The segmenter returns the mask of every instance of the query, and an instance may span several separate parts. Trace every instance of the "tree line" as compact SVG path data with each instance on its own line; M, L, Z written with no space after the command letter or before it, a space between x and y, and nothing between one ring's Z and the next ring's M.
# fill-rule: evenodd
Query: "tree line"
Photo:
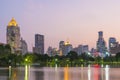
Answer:
M55 65L60 66L81 66L82 63L82 65L95 64L120 64L120 52L116 53L116 56L109 56L102 58L98 56L99 57L94 57L86 53L81 53L83 54L79 55L74 51L70 51L65 57L64 55L62 56L54 55L56 56L49 56L46 54L41 54L31 53L27 53L24 55L16 53L12 54L11 51L11 49L9 45L0 44L0 66L18 66L31 65L46 66L57 66Z

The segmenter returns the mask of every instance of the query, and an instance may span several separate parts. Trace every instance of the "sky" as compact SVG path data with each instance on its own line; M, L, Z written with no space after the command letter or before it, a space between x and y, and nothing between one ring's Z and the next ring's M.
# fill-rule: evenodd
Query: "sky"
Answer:
M45 50L47 50L48 46L57 47L57 49L61 40L65 41L69 40L73 47L77 47L80 44L88 44L90 48L94 47L95 49L96 45L96 42L98 38L98 31L103 31L105 41L106 41L107 44L108 42L109 37L115 37L119 42L120 40L120 0L0 0L0 42L6 43L6 29L9 22L12 18L13 17L15 18L20 28L21 36L27 43L29 47L29 51L32 51L32 47L34 46L34 36L36 33L41 34L45 36Z

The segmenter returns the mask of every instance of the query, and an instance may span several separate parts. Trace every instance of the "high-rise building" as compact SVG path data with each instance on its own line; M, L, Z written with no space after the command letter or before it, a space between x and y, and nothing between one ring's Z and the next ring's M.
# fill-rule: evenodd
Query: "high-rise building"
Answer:
M109 49L116 46L116 42L117 43L115 38L114 37L110 37L109 40Z
M23 55L27 53L28 51L28 47L26 41L21 38L21 52Z
M97 47L97 51L100 52L102 57L104 57L106 53L107 50L105 40L104 42L103 33L104 32L100 31L99 30L98 35Z
M69 41L65 42L64 41L60 41L59 45L59 49L60 55L66 55L73 49L71 43L70 45Z
M83 51L81 52L85 53L89 52L89 46L87 45L83 45Z
M21 51L20 50L20 29L15 19L13 17L12 19L7 26L7 31L6 35L7 39L7 45L8 43L11 47L12 54L13 53Z
M60 41L59 45L59 49L62 49L65 43L64 41Z
M79 56L80 55L83 53L88 53L89 51L89 46L87 45L79 45L79 46L73 49L73 51L77 52Z
M71 44L67 41L68 42L65 42L64 46L64 50L63 55L67 55L73 48Z
M112 37L110 37L109 40L109 51L113 57L114 56L116 55L116 53L120 52L120 45L116 40L116 38Z
M64 51L64 46L65 42L64 41L60 41L59 44L59 51L62 56Z
M36 34L35 35L35 47L33 48L33 52L36 53L40 54L44 54L44 35Z

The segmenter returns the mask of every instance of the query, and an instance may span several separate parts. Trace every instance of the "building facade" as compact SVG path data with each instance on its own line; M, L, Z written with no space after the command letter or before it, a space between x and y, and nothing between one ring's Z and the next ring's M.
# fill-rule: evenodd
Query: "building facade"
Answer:
M110 37L109 40L109 52L110 52L112 56L115 56L119 51L120 53L120 45L116 40L116 38L112 37Z
M117 43L115 38L114 37L110 37L109 40L109 49L111 49L111 48L116 46Z
M67 55L72 49L73 51L73 48L71 44L70 45L69 41L65 42L64 41L60 41L59 45L59 49L60 55Z
M33 47L33 52L39 54L44 54L44 35L36 34L35 34L35 47Z
M7 40L7 45L8 43L11 47L11 51L12 53L19 52L20 52L20 29L15 19L13 17L12 19L7 26L7 33L6 34L7 38L6 36Z
M98 35L97 48L97 52L99 52L101 57L104 57L106 54L107 49L105 40L104 40L103 36L103 32L101 30L100 32L99 30Z
M89 46L87 45L77 45L79 46L75 48L72 50L78 53L78 55L81 55L83 53L88 53L89 51Z
M23 55L27 53L28 53L28 47L26 41L21 38L21 52Z

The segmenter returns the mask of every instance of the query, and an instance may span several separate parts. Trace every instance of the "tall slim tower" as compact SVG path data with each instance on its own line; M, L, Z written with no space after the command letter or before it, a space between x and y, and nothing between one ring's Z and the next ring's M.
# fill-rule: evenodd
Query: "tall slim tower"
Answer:
M36 34L35 35L35 47L33 48L33 52L36 53L40 54L44 54L44 35Z
M12 54L13 53L14 53L18 51L20 51L20 29L15 19L13 17L7 26L7 31L6 35L7 39L7 45L8 43L11 47Z
M100 31L99 30L98 35L97 47L97 51L101 53L102 56L105 55L106 49L107 51L105 40L104 42L103 33L104 32Z

